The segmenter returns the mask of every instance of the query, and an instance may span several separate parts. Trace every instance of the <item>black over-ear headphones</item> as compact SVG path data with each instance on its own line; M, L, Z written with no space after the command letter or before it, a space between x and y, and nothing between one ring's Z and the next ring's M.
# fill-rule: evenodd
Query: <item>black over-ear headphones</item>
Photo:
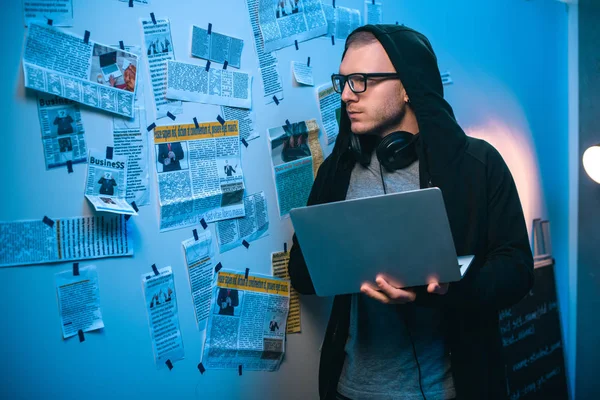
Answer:
M406 168L418 159L415 142L418 136L406 131L396 131L384 137L377 145L375 149L377 157L380 163L386 170L391 171ZM357 162L364 166L369 165L371 156L370 152L364 152L359 139L354 133L350 133L350 142L351 150L354 155Z

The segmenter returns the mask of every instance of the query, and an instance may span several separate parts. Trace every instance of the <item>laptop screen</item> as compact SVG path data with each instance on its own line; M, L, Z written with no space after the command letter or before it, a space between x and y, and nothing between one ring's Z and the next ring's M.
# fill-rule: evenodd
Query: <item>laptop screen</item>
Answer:
M111 65L116 64L117 57L117 53L118 52L114 51L112 52L106 53L99 56L100 66L101 67L105 67Z

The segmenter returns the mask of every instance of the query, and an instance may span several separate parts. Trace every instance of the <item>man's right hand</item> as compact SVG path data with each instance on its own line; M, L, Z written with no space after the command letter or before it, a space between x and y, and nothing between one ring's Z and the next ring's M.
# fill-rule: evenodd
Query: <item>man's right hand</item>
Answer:
M171 158L165 158L163 159L163 163L166 167L166 165L170 165L171 161Z

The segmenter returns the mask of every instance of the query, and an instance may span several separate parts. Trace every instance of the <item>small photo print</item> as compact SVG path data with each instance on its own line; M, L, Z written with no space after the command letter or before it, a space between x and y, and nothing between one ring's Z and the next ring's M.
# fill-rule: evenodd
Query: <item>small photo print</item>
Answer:
M60 153L71 152L73 151L73 147L71 137L64 137L62 138L58 138L58 142L59 148Z
M311 156L311 152L308 143L308 128L305 121L296 123L271 129L269 133L271 138L271 153L273 166L277 166L289 162Z
M239 316L241 311L239 306L241 305L241 301L243 296L243 290L242 292L235 289L217 287L215 288L216 302L213 312L214 314L228 316Z
M162 34L146 35L147 55L152 56L160 54L172 52L173 50L171 42L171 38L170 33L166 33Z
M183 170L189 169L188 152L187 142L171 142L169 143L162 143L155 145L156 157L156 166L159 173Z
M151 309L162 304L171 302L174 297L174 290L168 286L166 289L161 288L161 289L155 292L152 296L149 304L149 308Z
M273 0L275 5L275 15L277 19L301 13L303 10L302 0Z
M224 179L226 178L240 176L241 174L241 168L238 163L239 159L231 158L232 159L226 158L216 158L218 173L219 178Z
M92 56L92 63L89 81L122 90L131 92L135 92L137 73L137 58L134 54L97 44L94 44Z
M118 184L121 172L116 172L113 170L107 170L99 168L95 169L94 186L94 195L117 196L119 191Z

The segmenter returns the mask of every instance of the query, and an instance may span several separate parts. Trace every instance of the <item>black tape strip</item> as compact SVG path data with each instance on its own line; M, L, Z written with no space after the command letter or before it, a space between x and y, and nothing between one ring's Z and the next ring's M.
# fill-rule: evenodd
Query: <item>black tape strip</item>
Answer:
M217 121L222 125L224 125L225 121L219 114L217 117Z
M308 57L307 62L307 66L310 67L310 63L311 59L312 58Z
M250 245L245 239L242 241L242 245L248 249Z
M205 220L204 219L203 217L200 221L200 223L203 228L203 229L207 229L208 226Z
M333 34L331 37L332 46L333 45L335 45L335 38Z
M336 7L335 2L335 0L332 0L333 9L334 8Z
M124 215L125 222L126 221L128 221L131 217L131 215L127 214L128 215Z
M193 232L194 240L197 241L199 240L198 234L196 229L193 229Z
M81 329L79 330L78 331L78 335L80 343L85 341L85 338L84 333Z
M295 46L296 50L299 50L299 47L298 42L299 41L295 40Z
M241 141L243 145L244 145L247 149L248 145L247 141L243 138L242 137Z
M129 7L133 7L134 5L133 0L129 0Z
M80 275L79 270L79 264L80 263L77 262L73 263L73 276L78 276Z
M242 365L239 365L238 368L238 373L240 377L242 374Z
M207 71L208 72L210 68L211 62L208 60L206 64L205 71Z
M123 41L119 41L119 45L121 50L125 50L124 43Z
M215 267L215 273L217 273L222 269L222 265L220 261Z
M228 61L226 60L225 60L223 65L223 69L226 70L228 65Z
M156 266L156 264L152 264L152 269L155 275L159 275L159 272Z
M199 124L196 117L193 118L193 119L196 129L197 129L201 128L199 126Z
M212 32L212 23L209 23L208 26L208 34L210 35Z
M147 127L147 130L148 132L156 128L156 127L155 123L153 123Z
M248 279L249 269L250 268L246 268L245 271L245 279Z
M131 204L132 208L137 212L139 212L139 209L135 201L132 201Z
M287 252L287 242L284 242L284 252Z
M399 24L397 20L395 23L395 25L398 25Z
M177 118L171 113L169 112L171 111L167 111L167 115L170 119L174 121Z
M291 124L289 120L287 118L285 122L287 127L290 128L291 128Z
M54 221L46 216L44 216L43 219L43 223L44 223L50 227L53 227L54 223Z
M372 4L375 5L375 0L372 0Z
M157 25L155 24L157 23L156 21L154 13L151 12L150 14L153 24Z
M71 160L67 160L66 164L68 172L69 173L73 173L73 165Z
M169 369L170 370L174 369L173 368L173 365L170 359L167 359L165 363Z
M47 24L50 26L54 25L53 24L53 20L51 19L47 19Z
M110 159L109 160L113 159L113 147L107 146L106 149L106 159Z
M85 44L88 44L89 42L90 32L86 30L84 34L84 38L83 40Z
M277 97L275 96L277 95L273 95L273 99L276 105L279 105L279 101Z
M199 363L197 367L201 374L203 374L206 370L202 363Z

